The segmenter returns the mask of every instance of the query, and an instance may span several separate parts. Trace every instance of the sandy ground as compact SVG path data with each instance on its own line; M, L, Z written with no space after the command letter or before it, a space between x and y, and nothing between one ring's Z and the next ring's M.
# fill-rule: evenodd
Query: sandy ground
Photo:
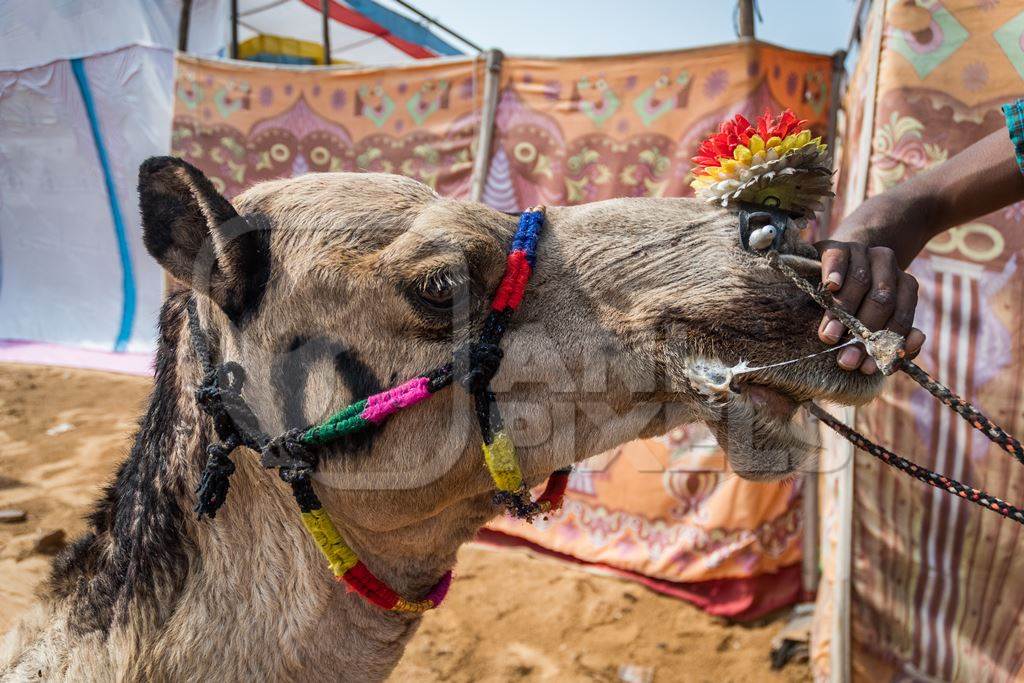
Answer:
M428 613L391 680L396 681L716 681L807 681L807 666L791 663L781 673L769 670L770 638L780 629L786 614L752 625L734 625L707 615L685 603L652 593L641 586L517 550L496 550L471 544L460 552L455 582L444 608ZM0 364L0 507L26 511L25 522L0 522L0 632L4 631L33 600L33 591L48 569L52 550L60 544L60 532L71 539L83 529L82 515L128 449L128 441L150 385L147 379L96 372Z

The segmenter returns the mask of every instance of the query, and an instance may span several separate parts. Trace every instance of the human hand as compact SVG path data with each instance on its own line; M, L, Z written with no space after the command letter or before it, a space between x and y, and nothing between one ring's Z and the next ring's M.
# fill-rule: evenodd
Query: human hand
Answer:
M823 283L833 294L838 305L858 318L871 330L886 328L906 337L905 350L911 359L917 355L925 340L925 334L912 326L918 298L918 284L915 278L900 269L894 249L884 246L870 246L858 241L849 242L826 240L816 245L821 255ZM837 360L841 368L852 371L858 368L863 374L872 374L877 371L877 365L860 344L840 350ZM829 344L837 344L847 330L842 323L827 312L819 327L819 339Z

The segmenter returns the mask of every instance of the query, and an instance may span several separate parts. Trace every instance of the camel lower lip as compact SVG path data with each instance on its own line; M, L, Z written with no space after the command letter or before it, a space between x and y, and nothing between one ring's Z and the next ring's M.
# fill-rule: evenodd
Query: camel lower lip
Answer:
M740 387L740 393L746 396L756 408L779 418L788 419L792 417L798 407L797 401L780 391L769 386L757 384L745 384Z

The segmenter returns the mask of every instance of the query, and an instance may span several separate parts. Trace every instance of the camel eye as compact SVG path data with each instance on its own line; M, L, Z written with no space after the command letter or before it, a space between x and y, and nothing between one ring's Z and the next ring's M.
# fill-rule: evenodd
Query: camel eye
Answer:
M435 311L446 311L451 310L453 304L454 294L454 287L453 283L431 280L424 284L418 293L419 300L426 306Z

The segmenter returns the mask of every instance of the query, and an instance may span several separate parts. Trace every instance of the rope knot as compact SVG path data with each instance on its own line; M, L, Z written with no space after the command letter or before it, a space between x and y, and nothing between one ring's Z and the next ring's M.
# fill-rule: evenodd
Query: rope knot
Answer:
M207 448L207 460L198 486L196 490L197 501L194 510L199 518L206 516L213 518L226 499L230 484L229 477L235 472L235 465L228 456L238 444L235 440L230 440L226 443L212 443Z
M315 468L316 464L316 457L308 446L301 438L304 432L300 429L293 429L267 442L261 451L261 465L266 468L277 468L281 479L291 484L297 479L310 476Z
M459 378L459 383L471 394L475 395L486 390L499 369L504 353L499 344L483 341L468 345L459 355L460 369L465 369Z

